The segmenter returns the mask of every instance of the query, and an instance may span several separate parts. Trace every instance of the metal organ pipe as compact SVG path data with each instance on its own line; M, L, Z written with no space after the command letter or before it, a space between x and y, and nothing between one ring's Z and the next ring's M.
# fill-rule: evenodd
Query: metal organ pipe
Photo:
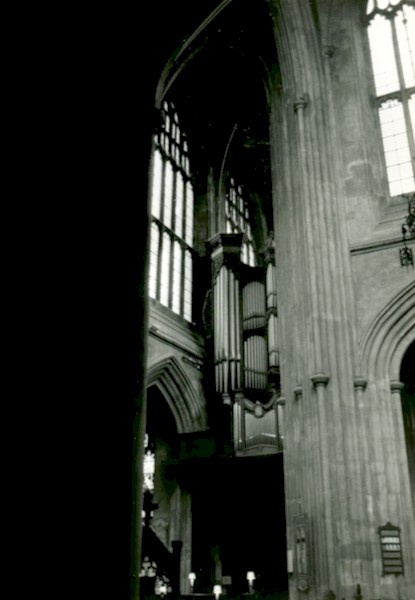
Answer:
M228 281L229 273L227 268L224 268L224 302L223 307L224 311L223 332L223 392L228 392L229 358L229 306L228 285Z
M268 359L270 367L279 367L278 329L278 318L276 312L277 307L276 284L276 267L270 262L267 267L267 273L266 277L267 289L266 294L267 308L270 312L268 318Z
M271 367L275 367L279 366L279 359L278 338L277 331L278 323L278 319L276 315L270 314L268 322L268 344L269 360L269 364Z
M219 377L219 383L217 391L221 393L223 392L223 328L223 320L224 316L223 311L224 298L223 289L223 280L225 267L222 267L219 273L219 285L218 306L219 318L217 334L218 344Z
M215 280L214 285L214 304L213 308L214 316L214 352L215 374L215 378L216 390L219 391L219 355L218 348L219 342L218 338L219 328L219 304L218 300L219 296L219 273Z
M223 265L220 270L214 284L214 352L216 391L223 394L240 389L241 379L240 363L241 359L240 336L239 282L232 270Z
M259 337L255 336L252 339L253 351L253 355L254 375L254 385L255 389L258 389L259 385L258 384L259 365L258 344L258 338Z
M235 301L233 291L233 274L230 270L229 275L228 287L229 307L229 359L230 381L230 387L232 391L234 388L234 378L235 380L234 372L235 374L234 367L235 367L234 360L234 340L235 318Z
M267 308L276 308L276 267L270 262L267 267L266 283L267 289Z
M236 365L236 389L241 389L241 360L240 337L240 318L239 295L239 282L235 277L234 283L235 305L235 335L236 357L237 362Z
M252 331L252 335L248 336L244 343L245 381L245 387L252 389L265 389L267 382L267 354L265 338L257 331L266 325L266 290L264 284L258 281L250 281L244 286L242 295L243 307L243 325L244 331L248 332Z

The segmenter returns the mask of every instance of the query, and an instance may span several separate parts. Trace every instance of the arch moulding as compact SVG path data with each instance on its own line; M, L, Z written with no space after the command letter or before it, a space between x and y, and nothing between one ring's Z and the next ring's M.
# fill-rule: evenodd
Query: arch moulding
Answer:
M177 427L178 433L187 433L207 429L207 424L205 415L197 394L192 384L180 363L175 357L171 356L164 359L154 365L148 370L147 377L147 388L155 385L161 392L165 398L174 417Z
M362 367L366 371L368 379L374 381L389 377L389 381L399 381L401 361L409 345L415 338L415 280L401 290L392 300L387 303L374 319L363 336L361 344L362 354Z

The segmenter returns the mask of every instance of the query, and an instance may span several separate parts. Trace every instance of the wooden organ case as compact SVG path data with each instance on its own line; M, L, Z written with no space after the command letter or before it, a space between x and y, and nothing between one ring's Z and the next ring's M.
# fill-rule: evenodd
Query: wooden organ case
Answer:
M242 234L221 234L213 237L209 242L212 264L211 314L212 318L215 389L223 405L229 406L230 429L234 454L239 455L271 454L283 451L283 423L284 401L280 393L277 298L276 291L276 266L273 246L268 245L261 256L262 262L261 266L250 267L241 261Z

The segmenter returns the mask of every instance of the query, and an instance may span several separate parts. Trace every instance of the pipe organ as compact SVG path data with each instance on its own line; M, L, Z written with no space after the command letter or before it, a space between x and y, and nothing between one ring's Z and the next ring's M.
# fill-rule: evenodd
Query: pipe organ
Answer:
M263 266L251 267L241 262L242 234L218 234L209 241L211 253L213 281L212 286L212 309L215 388L223 403L231 406L233 442L236 453L255 453L274 452L282 450L282 428L283 404L279 401L279 364L278 325L275 263L272 248L264 254Z
M278 326L277 305L276 282L276 269L273 258L270 256L267 266L266 281L266 290L267 296L266 300L267 306L267 322L268 344L268 353L269 367L272 369L279 369L279 357L278 334L277 328Z
M238 325L239 319L239 283L231 269L223 265L219 271L216 284L214 288L214 305L222 308L215 311L215 330L219 334L214 338L215 358L215 372L216 388L219 393L228 397L231 392L241 388L241 361L240 334Z
M242 290L243 331L244 345L243 351L244 361L244 388L251 390L266 390L268 382L268 371L267 344L265 335L266 319L266 309L265 286L262 280L263 271L261 267L249 267L245 265L241 265L241 274L243 275L244 283Z

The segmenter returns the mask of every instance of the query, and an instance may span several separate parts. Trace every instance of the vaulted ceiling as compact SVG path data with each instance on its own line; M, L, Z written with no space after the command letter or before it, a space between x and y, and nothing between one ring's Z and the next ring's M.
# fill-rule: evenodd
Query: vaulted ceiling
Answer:
M220 172L226 154L226 165L260 200L270 229L272 227L270 162L269 153L269 112L266 87L271 73L275 78L278 64L268 3L264 0L250 0L243 2L225 0L221 2L209 0L197 2L171 2L169 12L159 15L162 26L159 51L166 56L166 68L162 88L176 105L183 130L187 132L193 172L206 172L206 165L211 165L216 173ZM166 49L170 44L170 54Z

